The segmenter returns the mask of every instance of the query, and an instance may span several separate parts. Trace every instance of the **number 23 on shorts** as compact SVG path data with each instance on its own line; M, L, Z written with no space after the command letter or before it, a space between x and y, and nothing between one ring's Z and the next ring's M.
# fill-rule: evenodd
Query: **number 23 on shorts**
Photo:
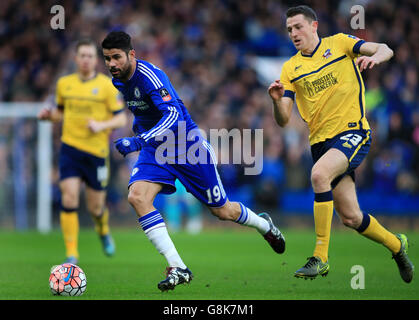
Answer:
M351 134L347 134L341 137L340 138L340 139L346 141L343 144L344 147L352 148L353 145L355 147L362 141L363 137L357 134L349 133ZM351 144L348 143L350 142Z

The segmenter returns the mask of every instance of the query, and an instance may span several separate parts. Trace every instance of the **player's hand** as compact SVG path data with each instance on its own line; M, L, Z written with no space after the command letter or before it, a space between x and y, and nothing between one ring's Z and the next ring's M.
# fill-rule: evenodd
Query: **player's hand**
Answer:
M358 58L357 57L356 63L358 66L361 72L366 69L370 69L379 64L379 63L376 59L371 56L362 56Z
M89 120L88 123L88 127L93 133L97 133L105 129L103 122L93 120Z
M47 108L43 108L43 110L42 108L38 114L37 118L40 120L50 120L51 118L51 109Z
M276 80L272 83L271 83L268 89L268 92L272 99L274 100L278 100L282 98L284 94L285 90L283 84L279 81L281 80Z
M133 152L140 151L145 144L145 141L141 138L137 136L133 137L129 137L121 138L115 141L114 141L116 149L125 157L128 154Z

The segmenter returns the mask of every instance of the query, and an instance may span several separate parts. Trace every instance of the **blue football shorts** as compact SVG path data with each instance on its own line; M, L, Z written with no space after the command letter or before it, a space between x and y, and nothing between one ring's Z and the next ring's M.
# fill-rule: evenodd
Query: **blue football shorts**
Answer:
M59 165L60 181L70 177L80 177L90 188L100 191L105 190L108 184L109 168L107 158L101 158L80 150L62 142L59 159Z
M177 178L183 184L187 191L193 195L204 204L211 207L221 207L227 202L227 197L217 169L217 161L214 151L208 142L203 140L195 154L201 153L199 157L202 161L192 162L187 159L181 163L178 159L172 163L163 163L156 158L156 149L151 146L147 146L141 150L138 159L133 168L129 182L129 186L138 181L143 180L162 184L163 188L160 192L164 194L173 194L176 190L175 183Z
M350 130L341 133L330 139L315 144L311 146L311 151L314 164L319 160L321 156L327 152L330 148L335 148L343 152L348 159L349 163L347 170L341 175L335 178L331 184L333 190L339 182L345 175L350 175L355 182L355 170L361 163L368 153L369 151L372 139L371 136L371 130Z

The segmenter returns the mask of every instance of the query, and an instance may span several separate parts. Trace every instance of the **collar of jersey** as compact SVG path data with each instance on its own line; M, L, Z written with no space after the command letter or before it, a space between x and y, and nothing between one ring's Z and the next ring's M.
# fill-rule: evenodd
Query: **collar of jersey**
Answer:
M127 82L128 84L131 80L132 79L133 79L135 74L138 72L139 72L138 69L139 60L137 59L136 58L136 63L135 70L131 77L130 77Z
M301 52L301 55L304 57L309 57L311 58L317 51L322 41L321 37L320 39L319 37L319 42L311 54L308 55L304 54Z
M83 79L79 76L81 75L77 73L78 78L80 82L84 83L95 79L98 75L98 72L95 72L94 76L92 76L91 78L85 79Z

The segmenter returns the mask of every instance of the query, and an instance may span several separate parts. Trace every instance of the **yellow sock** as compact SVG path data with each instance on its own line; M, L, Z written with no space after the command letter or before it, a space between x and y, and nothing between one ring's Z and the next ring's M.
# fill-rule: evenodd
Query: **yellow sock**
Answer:
M332 217L333 217L333 204L332 191L328 191L330 192L318 193L315 194L314 209L314 217L316 237L316 244L313 255L321 258L322 262L328 261L328 252L330 237Z
M66 257L73 256L79 259L78 246L79 222L78 217L78 213L75 211L67 212L69 211L60 211L60 222L65 244L66 252Z
M103 212L99 217L93 216L92 217L95 224L95 229L98 234L102 236L107 234L110 232L109 229L109 212L108 208L105 208Z
M399 252L401 247L401 242L394 234L390 232L381 225L374 217L370 215L364 214L363 222L361 224L360 228L358 228L358 232L364 236L376 242L383 244L387 248L393 253L395 254Z

